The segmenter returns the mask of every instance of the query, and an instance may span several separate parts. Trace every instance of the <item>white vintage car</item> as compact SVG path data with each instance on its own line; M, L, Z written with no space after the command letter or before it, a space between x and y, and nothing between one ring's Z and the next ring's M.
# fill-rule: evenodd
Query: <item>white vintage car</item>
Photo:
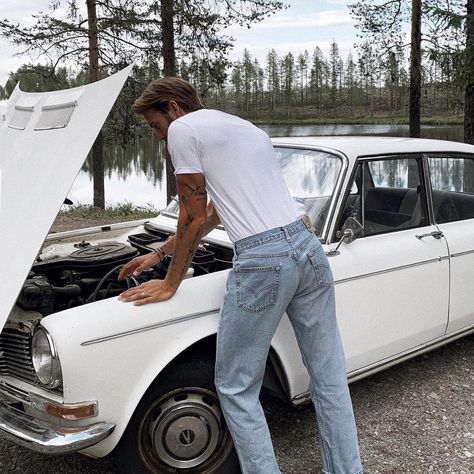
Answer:
M218 228L203 240L186 279L173 298L165 302L138 307L118 301L117 294L141 280L117 281L117 271L124 262L161 244L175 230L177 205L174 201L154 219L80 230L45 236L98 131L129 73L129 69L93 85L54 93L28 94L15 90L0 126L0 257L6 274L0 289L0 393L0 432L18 444L46 453L78 452L98 458L114 453L121 473L228 473L240 471L213 385L213 366L218 318L234 250L224 230ZM302 201L327 252L336 282L338 317L347 358L348 379L352 381L439 346L474 331L474 146L456 143L398 138L282 138L274 141L276 154L291 192L297 200ZM272 343L264 385L266 389L296 405L309 401L308 379L289 320L284 317ZM163 278L167 264L149 270L143 278Z

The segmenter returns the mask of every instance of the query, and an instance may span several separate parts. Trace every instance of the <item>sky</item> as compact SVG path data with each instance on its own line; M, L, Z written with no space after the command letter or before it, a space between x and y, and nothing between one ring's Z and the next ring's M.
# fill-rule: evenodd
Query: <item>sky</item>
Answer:
M356 31L353 20L350 16L346 1L340 0L285 0L290 4L289 8L281 11L260 23L253 25L251 29L234 26L227 28L224 32L235 38L235 45L230 57L235 60L241 58L244 49L247 48L254 57L263 62L268 51L274 48L281 57L289 51L296 55L306 49L311 53L317 45L327 54L330 45L334 40L338 43L341 56L345 59L356 41ZM32 15L40 11L46 11L50 0L0 0L0 18L24 25L33 23ZM22 63L35 62L35 58L13 56L19 49L0 38L0 85L4 85L8 77L9 71L15 71Z

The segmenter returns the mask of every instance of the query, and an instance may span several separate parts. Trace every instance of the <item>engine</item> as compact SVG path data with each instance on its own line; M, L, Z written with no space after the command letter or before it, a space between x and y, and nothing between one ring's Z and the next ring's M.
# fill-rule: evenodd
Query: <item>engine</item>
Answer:
M137 250L128 245L115 242L106 242L96 245L84 243L77 244L78 249L69 255L61 257L52 258L46 254L34 264L24 284L18 299L17 303L22 309L39 311L43 316L65 309L109 296L115 296L128 287L117 279L117 273L121 266L138 254Z
M165 240L167 235L137 234L129 236L129 244L112 241L93 244L84 241L74 245L77 250L62 256L54 255L48 250L39 256L32 268L23 286L16 304L24 310L37 312L44 316L73 307L116 296L127 289L152 279L164 279L171 259L166 259L160 264L145 271L138 277L128 277L123 281L118 281L117 276L122 266L136 256L150 251L153 245ZM232 250L227 249L213 248L209 245L198 248L187 276L196 276L231 267Z

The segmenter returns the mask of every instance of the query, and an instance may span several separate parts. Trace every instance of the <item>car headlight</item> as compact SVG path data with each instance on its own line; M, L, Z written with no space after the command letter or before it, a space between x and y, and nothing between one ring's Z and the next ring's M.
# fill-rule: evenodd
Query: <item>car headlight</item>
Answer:
M34 333L32 341L32 361L38 380L47 388L57 388L62 382L62 376L60 362L53 342L48 332L43 327L39 326Z

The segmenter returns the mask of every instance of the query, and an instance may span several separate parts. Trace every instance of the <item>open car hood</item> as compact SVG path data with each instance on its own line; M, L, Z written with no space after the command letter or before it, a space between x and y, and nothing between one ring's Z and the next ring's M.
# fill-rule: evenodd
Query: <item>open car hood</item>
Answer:
M4 326L28 273L67 194L107 116L133 67L129 66L111 77L82 87L46 93L24 93L17 86L8 102L6 111L0 118L0 267L4 272L0 289L0 330Z

